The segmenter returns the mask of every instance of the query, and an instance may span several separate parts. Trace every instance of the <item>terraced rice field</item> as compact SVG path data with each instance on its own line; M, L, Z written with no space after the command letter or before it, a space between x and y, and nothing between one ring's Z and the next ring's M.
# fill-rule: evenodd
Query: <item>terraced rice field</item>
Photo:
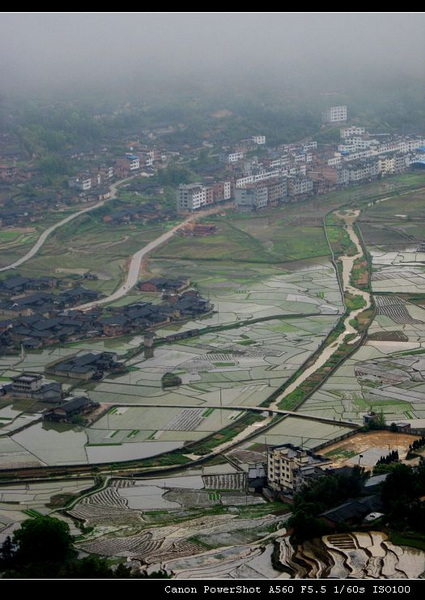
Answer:
M419 578L425 570L425 552L410 548L393 545L382 532L371 531L362 533L346 533L327 535L320 539L300 545L295 553L288 543L287 538L280 538L280 562L291 577L303 578L368 579L402 579Z

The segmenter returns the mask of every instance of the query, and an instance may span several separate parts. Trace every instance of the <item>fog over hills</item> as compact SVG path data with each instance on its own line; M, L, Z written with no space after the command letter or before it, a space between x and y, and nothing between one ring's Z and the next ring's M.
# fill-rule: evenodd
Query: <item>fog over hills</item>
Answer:
M217 90L260 89L265 86L280 89L310 89L339 91L357 82L367 86L385 85L404 86L406 79L422 84L425 80L425 13L337 13L257 12L171 13L141 12L125 13L57 12L31 13L3 12L0 17L0 73L2 94L50 93L59 91L98 90L137 92L150 87L169 89L192 86L196 89Z

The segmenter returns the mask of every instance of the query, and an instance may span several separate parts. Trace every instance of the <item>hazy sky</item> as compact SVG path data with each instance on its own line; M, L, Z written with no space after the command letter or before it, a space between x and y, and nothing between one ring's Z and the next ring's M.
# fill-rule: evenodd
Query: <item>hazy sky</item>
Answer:
M101 83L148 76L152 71L161 76L194 76L211 72L243 74L253 77L263 69L278 74L299 71L307 77L313 74L368 70L404 72L425 77L425 13L288 13L280 12L234 13L230 12L200 13L107 13L22 13L0 12L0 78L2 90L17 88L23 91L37 85L45 86L75 81Z

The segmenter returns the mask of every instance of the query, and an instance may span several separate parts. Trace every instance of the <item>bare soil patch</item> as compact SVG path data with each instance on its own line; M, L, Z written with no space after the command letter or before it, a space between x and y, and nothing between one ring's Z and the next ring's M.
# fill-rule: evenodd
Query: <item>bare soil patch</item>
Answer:
M403 433L396 433L388 431L371 431L373 432L361 433L332 444L321 450L319 453L332 459L334 467L339 467L352 464L353 457L374 448L381 448L388 449L388 453L394 450L398 450L400 459L404 459L412 442L420 436Z

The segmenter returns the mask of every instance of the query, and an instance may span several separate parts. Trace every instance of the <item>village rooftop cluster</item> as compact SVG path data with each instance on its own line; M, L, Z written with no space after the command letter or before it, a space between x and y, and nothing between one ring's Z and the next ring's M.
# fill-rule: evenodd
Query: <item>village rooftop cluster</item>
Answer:
M233 200L238 211L254 211L301 199L318 194L323 194L358 183L364 183L391 175L405 172L414 165L424 166L425 139L418 137L384 134L374 134L367 131L365 127L355 125L343 126L349 117L346 105L329 108L323 116L324 123L328 125L340 125L340 144L319 145L315 140L307 140L274 148L267 149L265 136L255 136L221 152L220 159L228 174L228 178L220 181L209 182L205 180L190 184L180 184L177 194L177 211L189 212L203 209L218 203ZM260 156L255 156L255 150L263 147L268 150Z

